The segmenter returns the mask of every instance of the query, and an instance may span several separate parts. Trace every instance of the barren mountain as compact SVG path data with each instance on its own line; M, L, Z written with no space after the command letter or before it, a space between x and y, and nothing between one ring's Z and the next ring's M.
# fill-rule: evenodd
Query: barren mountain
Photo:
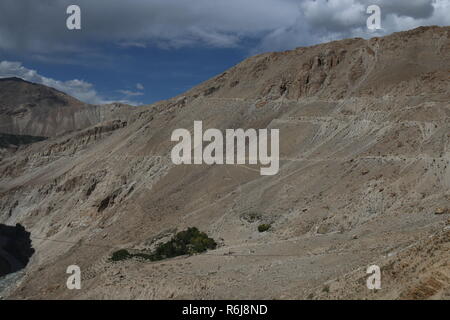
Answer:
M107 119L112 111L110 105L100 106L89 105L55 89L42 85L33 83L17 78L4 78L0 80L0 133L15 135L25 135L43 137L48 137L55 136L70 131L84 129Z
M262 54L248 59L220 75L173 99L127 111L127 119L115 118L88 128L32 144L0 162L0 223L10 225L21 224L29 231L35 252L24 271L0 278L0 295L9 298L66 298L227 299L408 298L450 298L450 214L450 78L450 27L423 27L381 38L344 40L283 52ZM273 176L261 176L258 166L236 165L173 165L170 156L172 131L179 128L192 129L194 120L202 120L204 128L280 128L280 172ZM219 242L217 249L201 254L151 262L134 259L110 262L111 254L118 249L145 250L178 231L195 226ZM82 290L68 290L66 268L75 263L82 270ZM366 288L367 267L374 264L381 267L381 290L370 291ZM271 224L269 231L257 232L260 224Z

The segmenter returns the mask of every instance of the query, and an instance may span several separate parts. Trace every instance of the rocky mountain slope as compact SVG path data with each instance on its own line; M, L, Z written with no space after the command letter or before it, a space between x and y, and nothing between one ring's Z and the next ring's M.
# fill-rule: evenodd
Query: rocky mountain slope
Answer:
M51 137L67 132L86 128L110 118L113 111L111 105L95 106L84 103L70 96L55 89L42 85L33 83L17 78L4 78L0 80L0 133L16 135L25 135L43 137ZM127 106L116 104L115 107L127 108Z
M450 298L449 250L450 216L437 208L450 208L450 27L424 27L380 38L344 40L285 52L264 54L253 57L178 97L127 112L127 120L117 119L30 145L0 162L0 223L11 225L21 223L30 232L35 252L24 273L8 285L0 294L9 298L146 298L150 299L205 298L265 299L372 298ZM204 128L280 128L280 172L274 176L260 176L258 166L236 165L173 165L170 158L172 130L179 128L192 129L194 120L202 120ZM143 262L135 259L113 263L108 260L112 252L120 248L143 249L151 247L155 239L164 238L190 226L197 227L219 242L218 248L207 253L155 262ZM382 290L371 291L365 286L366 268L374 263L382 270ZM68 290L66 268L74 263L82 269L82 290ZM258 232L257 226L263 223L272 225L268 232Z

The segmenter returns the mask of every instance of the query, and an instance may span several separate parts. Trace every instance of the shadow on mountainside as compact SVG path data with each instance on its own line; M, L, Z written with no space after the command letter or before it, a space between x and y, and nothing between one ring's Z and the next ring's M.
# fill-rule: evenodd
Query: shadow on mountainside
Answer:
M30 237L30 233L26 231L22 225L18 224L14 227L0 224L0 277L21 270L28 264L30 257L34 254L35 250L33 249Z

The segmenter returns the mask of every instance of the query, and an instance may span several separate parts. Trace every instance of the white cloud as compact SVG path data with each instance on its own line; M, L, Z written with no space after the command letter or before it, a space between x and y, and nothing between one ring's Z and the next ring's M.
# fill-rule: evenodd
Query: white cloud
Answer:
M260 44L253 52L258 52L280 50L346 38L359 37L368 38L374 36L382 36L393 32L402 31L426 25L450 25L450 0L321 0L302 0L300 4L300 12L299 17L294 24L273 31L262 37ZM367 7L373 4L379 5L382 13L382 29L375 33L366 29L366 20L369 15L366 12Z
M118 92L127 96L140 96L145 95L141 92L135 92L128 90L118 90Z
M144 90L144 86L140 83L137 83L136 86L137 89L140 90Z

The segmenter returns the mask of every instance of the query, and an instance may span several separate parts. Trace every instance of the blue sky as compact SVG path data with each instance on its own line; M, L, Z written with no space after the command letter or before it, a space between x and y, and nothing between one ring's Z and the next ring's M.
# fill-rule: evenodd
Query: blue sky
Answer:
M15 61L20 60L26 68L36 70L48 77L64 81L68 81L72 79L80 79L95 84L95 89L101 97L107 100L129 100L136 104L147 104L175 96L210 78L240 62L249 54L246 48L196 48L162 49L157 47L141 48L125 48L117 47L112 46L102 46L96 49L104 56L92 57L75 61L69 63L53 61L43 61L25 56L1 55L1 60Z
M150 103L175 96L231 67L251 55L262 52L284 50L349 37L367 37L383 35L424 25L450 25L450 0L206 0L60 0L56 1L48 0L3 0L0 4L0 77L18 76L28 80L55 87L89 103L102 103L121 101L137 105ZM71 31L66 28L66 9L71 4L78 4L81 9L82 30ZM382 29L374 32L367 29L366 22L368 15L365 9L372 4L379 5L382 11Z

